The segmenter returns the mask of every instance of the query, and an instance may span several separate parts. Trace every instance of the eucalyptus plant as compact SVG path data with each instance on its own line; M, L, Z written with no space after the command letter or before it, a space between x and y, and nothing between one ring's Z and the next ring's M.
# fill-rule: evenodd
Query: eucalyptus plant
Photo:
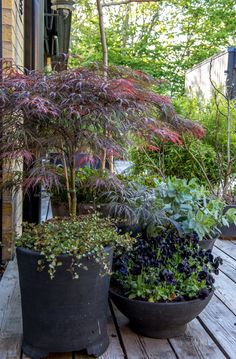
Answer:
M203 186L198 184L197 180L193 179L189 181L172 177L168 177L165 179L152 179L153 187L149 187L135 181L124 184L122 190L110 191L106 194L109 209L112 216L118 217L125 222L129 223L137 223L147 230L148 235L152 237L164 233L167 228L172 227L177 229L181 237L194 233L197 233L199 239L208 238L212 238L220 234L220 228L224 225L228 226L231 223L236 223L236 210L232 208L224 212L225 203L218 198L211 195L207 189Z

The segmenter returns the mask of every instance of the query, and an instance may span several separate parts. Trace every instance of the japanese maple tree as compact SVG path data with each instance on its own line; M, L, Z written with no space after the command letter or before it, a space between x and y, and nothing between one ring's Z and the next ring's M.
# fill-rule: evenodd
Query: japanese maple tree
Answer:
M200 139L204 134L204 130L198 123L180 118L176 113L169 98L155 93L158 83L140 71L132 71L126 68L108 68L106 78L98 67L69 69L63 72L47 74L36 72L24 74L13 68L6 69L0 86L0 105L2 121L1 159L6 164L8 160L20 161L24 160L24 171L12 171L12 166L8 166L9 172L7 179L11 179L15 186L20 185L26 190L41 183L46 190L51 190L52 186L60 186L61 179L56 166L44 161L45 155L51 152L56 153L60 157L64 167L64 178L66 182L69 211L70 215L76 215L77 202L76 195L76 174L75 155L82 150L102 157L103 151L119 156L125 151L131 138L130 134L135 134L144 137L151 147L153 136L159 136L165 141L170 141L178 144L182 143L181 137L182 133L190 132Z

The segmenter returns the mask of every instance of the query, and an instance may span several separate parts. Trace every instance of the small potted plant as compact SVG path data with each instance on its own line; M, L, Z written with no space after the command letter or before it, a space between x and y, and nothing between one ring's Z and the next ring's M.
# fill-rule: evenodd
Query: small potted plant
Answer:
M114 263L110 296L120 311L130 319L130 324L133 330L145 336L157 338L172 338L183 334L186 328L187 323L193 319L203 310L210 300L214 291L212 273L218 274L218 267L221 262L220 257L214 258L210 251L205 251L199 248L197 235L190 235L180 236L176 230L165 228L155 238L147 239L138 239L132 250L123 253L115 258Z
M132 241L128 234L120 235L113 224L109 219L103 219L95 213L85 216L60 219L55 219L36 225L25 225L23 234L16 242L21 292L23 321L23 340L22 349L26 355L33 358L45 357L51 352L57 352L78 351L86 348L88 354L98 356L102 354L108 346L107 323L107 301L113 250L116 245L128 247Z

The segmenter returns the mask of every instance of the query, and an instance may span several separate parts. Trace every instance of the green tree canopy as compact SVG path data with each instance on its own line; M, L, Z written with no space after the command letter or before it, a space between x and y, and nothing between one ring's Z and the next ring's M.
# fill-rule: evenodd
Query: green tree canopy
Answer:
M165 88L171 95L183 93L184 89L184 74L187 69L228 46L233 46L236 33L235 21L236 15L236 6L234 0L175 0L169 1L161 0L156 2L134 3L124 5L104 7L105 23L107 37L110 65L127 65L135 69L140 69L146 71L156 77L166 79L167 81ZM79 0L73 17L72 32L72 53L78 56L72 63L87 64L91 62L102 60L98 18L95 0Z

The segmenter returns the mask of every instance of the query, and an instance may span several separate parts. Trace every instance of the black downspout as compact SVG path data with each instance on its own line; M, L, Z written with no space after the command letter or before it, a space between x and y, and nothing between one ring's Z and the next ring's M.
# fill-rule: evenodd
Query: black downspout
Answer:
M1 65L0 72L0 80L1 82L2 72L2 64L1 60L3 56L2 49L2 0L0 0L0 67ZM3 207L2 209L3 203L2 197L2 193L0 190L0 243L2 243L2 231L3 213ZM0 244L0 264L2 264L2 247ZM2 127L2 120L0 123L0 137L1 139ZM2 167L0 162L0 175L2 178ZM2 179L1 177L0 181L1 183L1 179Z
M228 50L228 66L227 70L226 87L226 92L228 98L229 96L230 100L234 98L235 98L236 94L236 47L230 47L226 50Z
M31 1L25 1L24 4L24 49L24 66L26 70L43 70L44 64L44 0L33 0ZM39 187L35 190L29 190L28 194L24 196L23 207L23 221L33 223L40 223L41 207L41 188Z

